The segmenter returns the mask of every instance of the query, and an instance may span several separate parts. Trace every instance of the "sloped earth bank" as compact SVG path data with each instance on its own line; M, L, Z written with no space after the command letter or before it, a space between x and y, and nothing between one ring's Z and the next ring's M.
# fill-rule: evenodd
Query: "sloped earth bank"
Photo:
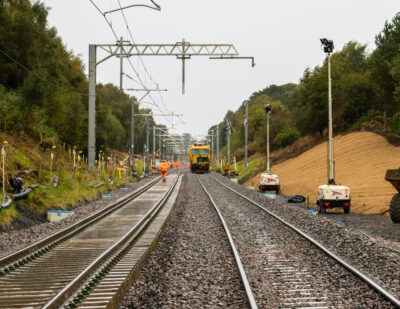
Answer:
M358 132L341 136L337 136L334 140L334 150L336 165L336 183L349 186L351 191L351 212L366 214L381 214L388 211L391 198L396 192L390 183L384 180L387 169L397 169L400 165L400 148L392 145L382 136L369 132ZM272 167L272 172L279 176L281 184L281 193L285 195L299 194L309 196L311 204L316 202L318 186L327 183L327 141L298 156ZM245 183L245 185L258 185L260 174Z
M116 200L143 186L157 176L151 176L142 179L142 180L127 185L121 188L110 191L109 193L115 194L115 196L100 198L91 202L83 203L75 209L74 207L75 214L70 218L57 222L47 222L45 215L40 215L40 213L34 212L26 207L21 209L24 211L23 216L18 219L18 224L12 226L0 232L0 257L3 257L17 250L25 247L56 232L61 230L72 224L81 220L99 210L106 207Z
M178 198L171 215L171 218L147 264L142 270L138 278L118 308L249 308L239 274L227 239L216 212L205 193L201 188L195 175L191 174L185 174Z
M363 272L391 292L398 298L400 298L400 278L399 274L400 264L400 242L393 240L382 241L380 237L372 237L363 231L356 229L349 229L347 225L331 219L328 215L312 215L305 209L285 202L285 199L271 200L259 193L237 184L222 176L216 173L212 173L212 176L217 178L224 183L270 210L312 237L349 263ZM400 235L400 224L391 228L391 233Z

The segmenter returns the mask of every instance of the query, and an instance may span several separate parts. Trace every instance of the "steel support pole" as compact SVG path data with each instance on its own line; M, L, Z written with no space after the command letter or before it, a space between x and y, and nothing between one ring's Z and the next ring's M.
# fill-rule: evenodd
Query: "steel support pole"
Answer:
M96 121L95 123L96 117L96 45L89 45L89 88L88 92L89 96L88 101L89 99L88 106L88 169L90 170L94 167L96 152L95 143L96 145Z
M218 165L220 161L219 146L219 124L217 124L217 157Z
M231 133L229 125L229 124L228 122L227 137L227 160L229 166L230 164L230 137Z
M123 55L122 57L123 52L123 48L122 46L123 42L123 38L121 36L120 40L121 44L120 53L120 89L122 92L123 88L123 73L124 75L123 70Z
M131 105L131 167L133 171L134 169L134 138L135 120L135 103L134 98L132 98Z
M162 140L161 135L160 133L159 140L159 158L161 162L162 159Z
M246 102L245 109L245 171L249 170L248 169L248 102Z
M183 56L182 61L182 94L185 94L185 59Z
M329 137L328 144L328 184L335 184L335 167L334 156L333 141L333 137L332 104L332 100L331 77L331 55L329 52L328 57L328 119L328 133Z
M153 166L155 166L155 156L156 140L156 128L154 124L153 127L153 146L152 155L153 153L152 162Z
M163 159L167 161L169 159L167 158L168 154L167 141L164 139L163 138L164 152L164 157Z
M211 137L211 161L214 162L214 154L215 156L214 151L214 134L212 134Z
M148 119L146 117L146 161L147 173L149 173L149 137L150 131Z
M267 174L270 174L270 115L271 114L267 113L267 171L266 169Z
M182 43L182 94L185 94L185 59L185 41L183 38Z

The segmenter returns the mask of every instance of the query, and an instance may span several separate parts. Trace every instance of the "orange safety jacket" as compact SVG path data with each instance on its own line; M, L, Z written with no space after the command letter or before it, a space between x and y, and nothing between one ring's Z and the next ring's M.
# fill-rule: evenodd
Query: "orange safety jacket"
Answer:
M168 167L166 163L167 162L164 162L160 164L159 171L163 172L167 172L168 171Z

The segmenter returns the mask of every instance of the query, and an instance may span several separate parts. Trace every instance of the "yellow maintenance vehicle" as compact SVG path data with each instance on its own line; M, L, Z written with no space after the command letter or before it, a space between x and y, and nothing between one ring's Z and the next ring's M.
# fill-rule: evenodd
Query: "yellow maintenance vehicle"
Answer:
M190 148L189 152L190 162L190 169L192 173L197 172L208 172L210 168L210 160L211 162L210 153L210 147L206 145L200 144L195 144L191 147Z

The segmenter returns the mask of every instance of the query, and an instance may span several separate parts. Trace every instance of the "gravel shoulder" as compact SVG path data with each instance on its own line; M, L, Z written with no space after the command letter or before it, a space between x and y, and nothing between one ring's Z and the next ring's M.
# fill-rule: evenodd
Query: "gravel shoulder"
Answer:
M334 209L330 210L328 209L326 214L319 214L317 215L331 221L334 223L344 225L346 228L362 232L366 234L371 238L378 242L383 243L387 246L400 251L400 224L393 223L388 215L369 215L354 213L344 214L342 209ZM287 196L279 195L276 199L280 202L287 204ZM302 203L298 204L288 204L292 206L307 209L306 205ZM308 209L317 210L317 205L311 204Z
M110 191L111 194L115 194L115 196L105 197L101 197L98 199L75 208L75 214L70 218L58 222L50 223L52 222L47 222L35 225L25 229L21 229L17 230L13 228L0 233L0 257L6 256L17 250L21 249L27 246L67 227L81 220L97 211L106 207L119 198L130 193L154 179L155 176L150 176L133 183L127 184L124 188L120 188Z
M400 298L400 278L399 274L400 264L400 252L393 249L393 241L379 242L377 236L371 237L361 230L346 227L346 225L325 216L311 214L305 209L288 204L281 200L270 200L264 196L241 185L234 183L227 178L213 172L211 176L216 178L251 199L259 203L320 242L333 252L369 276L392 293L398 298Z
M227 239L220 221L206 194L201 189L195 175L185 173L177 201L172 212L170 220L148 262L141 272L138 278L118 308L223 308L247 308L248 306L240 277Z

